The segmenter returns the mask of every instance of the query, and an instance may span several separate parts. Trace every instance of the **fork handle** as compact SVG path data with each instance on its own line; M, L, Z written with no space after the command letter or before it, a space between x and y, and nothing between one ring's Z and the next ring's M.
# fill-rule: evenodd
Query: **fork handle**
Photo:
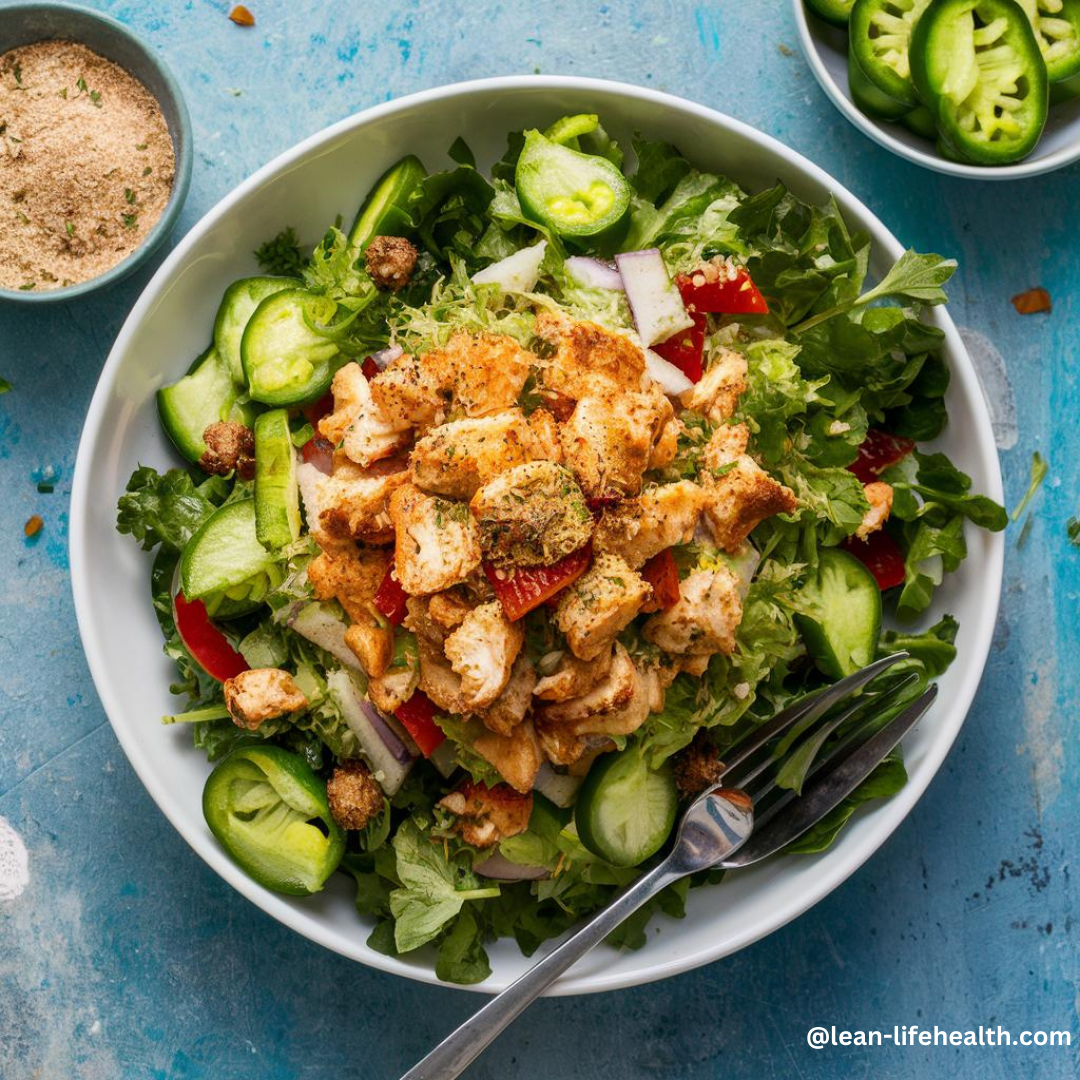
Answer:
M453 1080L489 1046L527 1007L580 958L596 946L627 918L667 885L685 875L670 866L671 859L666 860L630 886L598 914L455 1030L421 1061L404 1075L400 1080Z

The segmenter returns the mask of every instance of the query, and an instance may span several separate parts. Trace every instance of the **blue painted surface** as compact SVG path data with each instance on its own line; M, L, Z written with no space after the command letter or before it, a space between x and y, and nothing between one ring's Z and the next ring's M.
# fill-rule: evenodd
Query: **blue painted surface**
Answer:
M178 236L237 182L282 149L332 121L389 97L470 77L535 70L622 78L696 98L774 134L830 171L865 200L906 243L960 258L950 309L958 323L982 334L1003 355L1018 406L1019 440L1001 451L1010 506L1022 495L1035 448L1052 463L1022 548L1010 530L1003 609L983 687L961 737L925 798L879 854L832 896L794 924L733 958L664 983L601 997L540 1002L469 1074L474 1077L779 1078L917 1077L1052 1078L1076 1076L1080 1035L1080 958L1071 867L1076 862L1080 771L1077 753L1080 553L1066 541L1066 520L1078 512L1080 306L1076 230L1080 167L1010 185L945 179L898 160L854 131L827 102L799 54L787 3L758 4L665 2L504 4L490 0L332 4L249 0L259 26L245 31L228 22L226 0L120 0L96 4L147 37L170 63L188 94L196 135L196 170ZM75 631L67 570L66 519L76 441L99 367L150 270L93 299L51 310L0 309L0 372L17 387L0 402L0 808L30 850L31 886L16 900L0 903L0 1075L6 1080L394 1077L479 1003L472 995L406 983L340 959L278 926L214 877L169 827L127 765L97 700ZM1073 1049L806 1048L805 1030L816 1023L852 1029L943 1026L1068 1029ZM1052 315L1019 318L1008 298L1037 283L1054 294ZM24 540L21 524L35 512L46 522L37 539ZM51 495L35 486L46 468L59 478Z

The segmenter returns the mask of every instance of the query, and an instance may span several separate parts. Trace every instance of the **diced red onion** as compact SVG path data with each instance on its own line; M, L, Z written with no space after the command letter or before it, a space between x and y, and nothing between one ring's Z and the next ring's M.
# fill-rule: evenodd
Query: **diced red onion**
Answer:
M693 321L686 309L678 290L670 278L659 249L654 248L615 255L615 259L642 344L647 347L667 339L680 331L692 327Z
M370 358L376 366L381 370L385 369L390 363L400 357L404 351L400 345L395 344L371 354Z
M372 703L366 699L360 698L360 706L374 731L389 752L398 763L404 765L409 763L412 759L408 749L402 741L387 723L386 719Z
M504 856L496 849L495 853L489 856L482 861L474 864L473 868L476 874L487 878L508 881L523 881L540 880L549 876L549 871L544 866L529 866L512 862Z
M646 369L651 378L658 383L666 394L675 396L691 388L694 384L681 370L651 349L644 349Z
M564 264L567 272L582 287L615 291L624 291L623 281L618 269L609 263L595 258L583 256L574 256L567 259Z

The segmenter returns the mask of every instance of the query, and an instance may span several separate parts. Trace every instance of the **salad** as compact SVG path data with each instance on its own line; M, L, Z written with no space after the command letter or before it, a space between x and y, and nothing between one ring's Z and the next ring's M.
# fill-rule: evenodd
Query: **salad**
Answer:
M262 886L300 897L320 890L335 871L351 875L373 948L396 956L432 943L439 978L467 984L490 974L485 942L511 935L526 954L602 905L660 855L682 804L717 780L724 751L783 706L892 651L910 654L865 692L866 712L844 723L867 723L876 695L902 684L894 710L910 701L954 659L955 620L915 628L943 577L965 559L965 527L1004 528L1006 515L943 455L918 448L943 430L948 377L939 330L919 320L922 306L942 303L952 261L907 251L878 284L868 286L869 237L849 230L835 204L808 206L780 184L755 194L695 166L672 145L638 138L620 148L592 114L509 135L506 153L485 176L461 138L449 149L454 167L432 174L410 155L380 178L348 231L336 223L308 255L288 228L256 252L264 271L226 289L204 354L157 398L162 425L186 464L163 472L140 465L119 501L117 526L154 554L150 590L182 704L165 722L186 724L213 766L202 797L207 824L229 855ZM806 854L826 849L860 803L896 792L906 777L897 751L848 800L790 848ZM775 749L781 786L798 791L833 727L791 734ZM653 912L682 915L688 889L717 875L678 882L617 931L614 945L639 947Z

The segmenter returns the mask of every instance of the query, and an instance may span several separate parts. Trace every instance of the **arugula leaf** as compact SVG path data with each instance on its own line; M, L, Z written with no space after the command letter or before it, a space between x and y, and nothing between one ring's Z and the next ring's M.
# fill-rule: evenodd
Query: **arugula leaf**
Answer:
M905 558L905 578L902 590L897 600L897 617L903 620L913 619L928 607L932 599L934 588L942 582L944 572L953 572L968 554L963 532L964 518L958 514L948 518L943 526L939 527L925 519L905 526L905 532L913 531L909 541Z
M253 254L265 274L296 277L300 277L307 263L301 252L299 239L294 229L290 226L284 229L271 239L260 245Z
M475 169L465 163L454 169L428 175L410 194L407 205L412 224L426 250L437 259L446 260L450 252L473 266L480 262L475 253L476 244L488 228L487 211L494 194L493 186Z
M159 544L178 553L215 507L206 496L207 485L197 487L186 470L174 468L161 475L153 467L139 466L128 481L125 494L118 500L117 529L120 533L132 535L144 550L150 550Z
M474 169L476 168L476 161L475 156L468 144L463 138L459 136L454 141L447 152L448 156L458 164Z
M692 171L692 166L675 147L666 142L636 138L632 143L637 161L637 169L629 178L632 186L641 198L655 205L668 197L683 178Z
M941 453L925 454L917 450L903 461L883 471L882 479L891 484L896 492L909 494L907 499L894 500L893 514L905 520L937 513L943 510L962 515L976 525L994 532L1002 531L1008 523L1008 515L1003 507L988 497L970 493L971 479L953 465L946 455ZM923 503L920 507L910 498L910 493L922 496Z
M808 318L794 327L792 332L799 334L848 311L881 300L937 305L947 302L947 297L942 287L953 274L957 266L956 261L936 254L920 254L908 248L878 285L857 297L835 305Z
M957 655L955 641L959 627L955 618L947 614L936 624L921 634L908 634L893 630L883 633L879 651L885 654L900 651L906 651L923 665L929 678L937 678L948 668Z
M480 888L478 880L462 862L449 862L444 855L442 847L421 831L414 821L408 819L399 828L392 842L396 857L396 871L402 887L391 892L389 898L390 911L394 919L394 941L398 952L407 952L437 937L449 921L457 915L466 901L499 896L499 887Z

